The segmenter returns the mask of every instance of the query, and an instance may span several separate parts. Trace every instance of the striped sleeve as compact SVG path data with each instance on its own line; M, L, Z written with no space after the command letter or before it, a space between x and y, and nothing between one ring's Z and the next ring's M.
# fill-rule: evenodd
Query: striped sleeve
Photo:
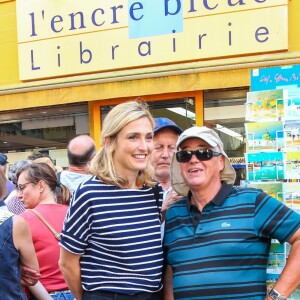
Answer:
M268 194L264 193L260 193L256 199L256 206L254 222L254 226L256 227L258 235L276 239L282 243L288 241L292 236L300 227L300 221L299 214L290 209L285 205L276 199L272 198Z
M91 217L91 209L92 211L91 202L86 198L86 194L82 194L79 188L73 195L64 223L63 232L62 230L60 245L65 248L72 253L80 255L83 254L85 249L88 244L88 239L90 235Z

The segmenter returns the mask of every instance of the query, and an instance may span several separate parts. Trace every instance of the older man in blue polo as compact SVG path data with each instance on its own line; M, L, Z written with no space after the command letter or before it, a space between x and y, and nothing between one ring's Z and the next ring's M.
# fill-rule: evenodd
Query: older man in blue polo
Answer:
M261 191L256 189L234 187L235 173L224 150L222 142L216 132L210 128L197 126L185 130L180 136L176 145L176 151L171 164L171 183L174 190L183 197L172 205L166 213L166 221L164 245L167 261L173 272L173 292L164 300L177 299L218 299L277 300L286 299L300 283L300 215L288 208L276 199ZM287 242L291 244L291 251L284 269L279 278L270 291L266 291L266 271L271 239L277 239L280 243ZM166 283L165 290L172 290L172 284Z

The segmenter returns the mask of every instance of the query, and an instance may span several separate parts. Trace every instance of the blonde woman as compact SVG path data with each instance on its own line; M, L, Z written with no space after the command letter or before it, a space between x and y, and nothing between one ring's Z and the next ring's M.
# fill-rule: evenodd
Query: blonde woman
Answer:
M158 300L162 299L161 291L162 287L161 278L163 259L160 230L160 222L159 217L162 198L162 192L160 188L160 201L156 201L153 189L153 172L150 159L153 148L153 133L154 121L146 105L135 101L131 101L116 106L109 112L104 121L101 137L101 148L92 161L91 172L94 176L81 184L73 196L62 233L61 246L60 267L70 288L77 300L112 299Z

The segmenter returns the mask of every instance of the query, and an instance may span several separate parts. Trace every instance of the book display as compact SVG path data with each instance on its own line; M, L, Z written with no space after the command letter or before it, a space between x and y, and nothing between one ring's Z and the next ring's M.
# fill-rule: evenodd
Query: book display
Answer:
M246 141L246 151L245 155L247 180L241 184L249 187L258 188L262 190L283 203L300 214L300 116L300 65L286 67L280 67L251 70L251 88L247 95L245 123ZM281 244L276 240L272 240L271 245L267 269L267 285L271 285L275 283L282 271L290 250L289 243ZM291 299L300 299L300 287L288 298Z

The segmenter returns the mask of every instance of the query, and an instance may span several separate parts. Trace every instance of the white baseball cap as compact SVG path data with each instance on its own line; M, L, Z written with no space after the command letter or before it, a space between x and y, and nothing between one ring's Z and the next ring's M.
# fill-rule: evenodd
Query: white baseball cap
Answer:
M208 128L204 126L200 127L198 126L194 126L184 131L179 137L176 146L177 151L182 142L191 138L198 138L204 141L209 144L212 148L218 147L225 159L224 169L220 173L220 180L225 182L229 184L233 184L236 177L236 173L232 166L226 153L225 153L223 144L218 134L212 129ZM171 166L171 184L174 190L180 195L187 196L189 189L182 176L181 173L180 163L176 161L176 155L174 154L172 159Z

